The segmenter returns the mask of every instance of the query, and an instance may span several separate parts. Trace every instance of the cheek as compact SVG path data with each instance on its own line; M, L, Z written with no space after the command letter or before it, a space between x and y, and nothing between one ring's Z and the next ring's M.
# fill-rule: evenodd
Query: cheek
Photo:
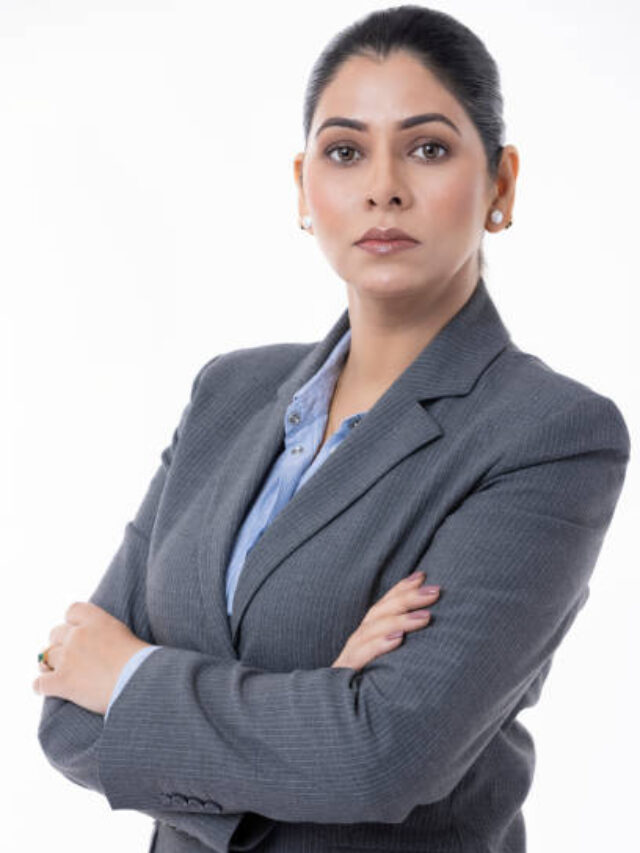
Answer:
M465 231L477 224L479 218L483 219L483 188L476 174L462 172L452 176L451 180L444 181L436 187L432 187L426 199L426 203L440 225L445 226L448 230Z
M307 191L307 197L309 205L314 214L319 227L331 229L332 223L338 227L340 215L349 209L351 203L349 190L344 181L332 180L330 176L324 175L317 179L311 178Z

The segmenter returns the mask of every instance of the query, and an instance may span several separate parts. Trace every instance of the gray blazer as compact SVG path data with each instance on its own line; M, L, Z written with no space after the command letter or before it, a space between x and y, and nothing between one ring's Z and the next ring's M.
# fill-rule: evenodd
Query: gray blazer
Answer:
M282 509L247 556L228 619L225 601L225 573L235 535L283 445L283 417L294 391L316 371L350 322L346 308L321 342L258 346L217 355L199 370L178 427L106 573L90 600L127 623L141 639L164 646L145 659L114 704L108 719L55 697L45 697L37 736L47 760L68 779L104 795L112 809L133 809L156 818L151 849L157 853L251 850L273 853L347 850L524 853L525 829L521 808L532 782L535 758L533 739L516 715L537 702L555 651L589 596L589 581L623 485L631 444L625 421L613 400L554 370L513 343L481 278L471 297L374 405L360 424ZM418 567L443 588L429 627L407 634L400 646L358 670L330 666L371 605Z

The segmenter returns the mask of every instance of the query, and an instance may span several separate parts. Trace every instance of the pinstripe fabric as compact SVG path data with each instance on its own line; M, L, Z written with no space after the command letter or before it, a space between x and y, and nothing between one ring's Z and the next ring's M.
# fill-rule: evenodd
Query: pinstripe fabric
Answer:
M227 614L231 615L233 598L239 577L247 555L267 527L298 490L317 470L346 437L360 422L366 411L361 411L344 418L335 432L320 446L328 419L330 402L342 367L350 348L351 330L347 329L320 368L294 395L284 417L284 448L271 470L259 495L247 515L236 538L226 576ZM126 684L146 657L161 646L145 646L136 652L125 665L114 688L111 699L105 713L107 719L112 706Z
M284 445L283 417L295 391L316 372L350 324L346 309L322 340L313 344L279 344L216 355L199 371L178 427L107 571L90 599L124 621L140 638L162 646L143 661L112 707L108 720L55 697L45 698L38 737L49 762L73 782L103 793L112 809L134 809L156 818L155 853L254 850L258 853L346 850L525 853L526 841L522 810L536 766L533 740L516 715L538 700L554 654L588 597L591 577L622 488L630 451L628 428L615 402L520 350L511 339L481 278L473 294L272 521L246 557L229 614L226 606L225 575L235 538ZM430 624L360 670L330 666L373 602L418 567L443 588Z

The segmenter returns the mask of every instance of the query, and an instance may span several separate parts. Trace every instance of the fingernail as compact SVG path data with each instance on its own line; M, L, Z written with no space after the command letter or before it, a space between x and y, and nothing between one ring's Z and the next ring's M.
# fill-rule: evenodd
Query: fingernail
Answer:
M424 618L431 615L429 610L416 610L407 614L412 618Z
M422 586L418 591L419 594L427 596L428 595L433 595L439 593L441 587L437 586Z
M404 631L400 630L399 631L393 632L387 635L386 634L386 639L394 639L403 636L404 632Z
M419 571L417 571L407 577L406 580L411 581L409 580L414 580L421 576L424 577L425 572Z

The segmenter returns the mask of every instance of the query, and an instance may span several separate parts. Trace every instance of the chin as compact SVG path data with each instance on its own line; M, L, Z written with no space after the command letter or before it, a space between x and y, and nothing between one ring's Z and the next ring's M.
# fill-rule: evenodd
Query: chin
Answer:
M380 298L405 297L419 294L424 288L424 281L420 281L414 276L409 275L404 271L399 271L394 275L392 270L382 274L367 276L354 276L348 279L355 290L361 295L368 295Z

